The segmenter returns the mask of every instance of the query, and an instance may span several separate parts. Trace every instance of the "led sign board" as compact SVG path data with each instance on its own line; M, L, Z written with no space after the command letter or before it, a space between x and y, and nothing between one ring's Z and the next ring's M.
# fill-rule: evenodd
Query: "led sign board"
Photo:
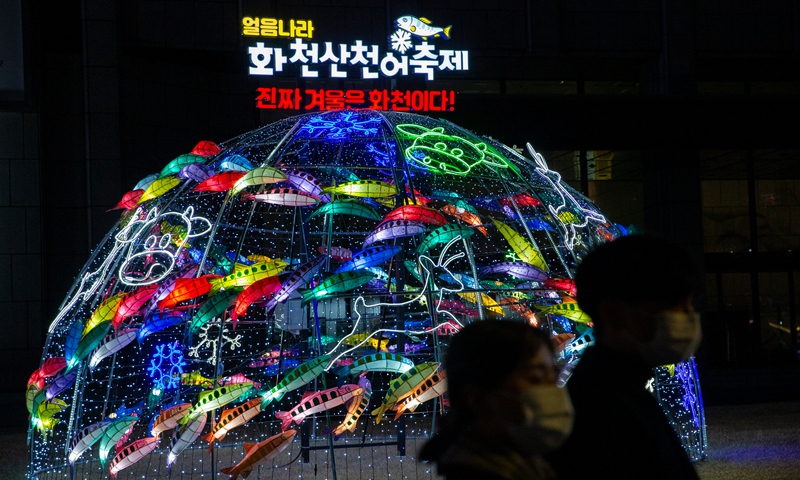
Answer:
M317 42L303 40L313 38L314 27L311 20L260 18L246 17L242 19L242 33L246 36L252 36L294 39L289 45L275 46L260 42L248 48L251 65L249 69L250 75L271 76L299 68L301 77L316 78L325 73L331 78L357 78L366 79L391 78L399 76L420 75L429 81L434 80L437 72L448 71L465 71L469 69L469 52L465 50L438 49L435 40L450 40L451 26L441 27L432 25L426 18L407 15L398 18L395 22L397 30L389 36L389 51L382 51L381 45L366 44L361 40L355 40L351 43Z
M312 19L285 19L261 17L242 17L241 32L244 37L257 37L255 44L248 47L250 75L269 77L279 75L285 76L295 74L302 78L316 78L323 77L340 79L355 78L370 80L418 75L431 82L439 71L465 71L469 69L469 52L465 50L439 49L437 43L450 40L452 26L435 26L427 18L404 15L394 21L396 29L387 39L388 48L355 40L350 43L340 43L329 41L314 41L315 25ZM260 109L301 110L328 110L358 108L406 111L454 111L455 92L451 90L355 90L258 87L255 106ZM267 39L282 39L287 41L277 44Z

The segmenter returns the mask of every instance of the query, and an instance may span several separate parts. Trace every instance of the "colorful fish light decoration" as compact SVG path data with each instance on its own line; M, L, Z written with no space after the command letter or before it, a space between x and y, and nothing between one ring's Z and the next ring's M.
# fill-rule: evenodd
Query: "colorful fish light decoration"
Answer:
M388 412L400 422L406 417L424 432L435 408L446 414L446 373L438 370L453 336L466 324L477 321L521 321L540 326L559 343L565 367L559 381L568 381L572 366L594 340L592 320L575 304L574 272L580 259L596 245L630 233L602 216L594 204L562 180L532 148L522 152L448 122L405 112L350 109L289 117L224 142L202 141L170 156L134 185L125 185L103 224L115 224L80 273L50 325L41 363L26 382L25 405L30 415L31 476L62 477L66 461L82 472L93 448L113 474L168 478L169 469L209 473L207 447L216 452L221 442L236 444L245 451L217 465L231 477L252 477L263 461L286 466L303 451L293 447L296 426L313 416L336 419L321 427L338 439L352 431L368 446L377 431L381 442L403 442L394 426L365 428L372 418L381 423ZM665 372L658 388L661 405L681 428L688 452L703 452L703 417L692 363ZM441 41L458 32L419 17L399 18L396 33L414 47ZM150 374L160 361L174 365L173 354L181 366ZM142 410L110 409L112 402L123 401ZM315 455L331 455L351 442ZM163 345L178 345L166 354Z
M390 387L386 394L382 403L379 407L371 412L371 415L375 417L376 424L379 424L384 413L391 408L398 402L414 393L415 390L429 378L432 377L441 364L437 362L426 362L416 366L404 373L394 380L390 382Z
M297 389L307 384L313 380L323 372L327 363L331 360L331 355L323 355L306 362L288 371L280 382L268 391L258 392L262 399L262 409L274 401L280 401L286 393Z
M360 418L367 409L369 405L372 393L371 382L365 377L360 377L358 384L359 390L355 390L343 422L334 429L326 430L325 433L332 433L337 441L345 431L354 432Z
M118 453L111 462L110 473L113 478L122 470L131 466L144 458L158 447L159 441L159 437L148 437L133 442L120 448Z
M277 434L259 443L245 443L243 447L246 454L243 460L235 466L221 469L220 472L224 474L229 475L231 480L235 480L240 475L246 478L258 463L270 460L287 448L292 442L296 434L296 430L288 430L282 433Z
M189 413L192 406L190 403L181 403L165 409L164 409L155 417L150 429L150 434L155 437L159 436L163 432L171 430L177 427L179 420Z
M303 396L299 404L289 411L281 411L275 412L275 417L282 421L281 429L285 432L292 423L299 424L310 415L331 409L348 402L356 395L360 394L362 390L356 385L344 385L340 387L337 387L317 392L306 392Z
M252 382L246 382L246 383L224 386L201 393L198 400L184 417L180 419L179 424L184 426L207 412L225 405L244 395L247 391L251 390L253 386Z
M212 428L211 432L201 438L209 443L209 450L212 450L214 442L223 440L229 431L235 428L243 425L258 415L261 411L261 399L257 397L237 407L225 410L221 414L219 422Z

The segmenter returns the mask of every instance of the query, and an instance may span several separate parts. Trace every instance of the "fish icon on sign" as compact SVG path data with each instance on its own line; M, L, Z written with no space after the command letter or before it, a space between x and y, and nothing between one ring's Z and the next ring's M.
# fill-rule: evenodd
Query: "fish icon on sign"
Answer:
M425 40L429 37L440 37L446 40L450 40L450 32L452 25L443 28L432 26L430 21L424 17L419 18L409 15L399 17L396 21L396 24L400 29L408 32Z

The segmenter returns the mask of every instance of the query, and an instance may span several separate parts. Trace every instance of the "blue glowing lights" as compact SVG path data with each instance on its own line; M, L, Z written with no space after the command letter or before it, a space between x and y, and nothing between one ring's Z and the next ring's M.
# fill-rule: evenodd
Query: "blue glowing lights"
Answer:
M156 345L156 351L151 358L147 371L154 384L154 388L162 390L175 389L179 388L181 375L184 371L182 367L186 366L180 343L176 342Z

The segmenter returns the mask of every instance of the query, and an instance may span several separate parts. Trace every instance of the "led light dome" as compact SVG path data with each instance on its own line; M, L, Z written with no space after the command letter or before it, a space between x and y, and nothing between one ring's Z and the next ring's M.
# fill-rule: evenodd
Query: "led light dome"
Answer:
M185 478L248 467L252 452L231 445L271 449L263 466L274 479L309 474L319 465L347 471L346 478L373 478L389 472L418 469L417 476L432 476L426 466L394 458L396 450L410 457L426 440L441 409L446 376L439 366L451 335L467 323L489 319L528 322L548 330L557 341L566 373L592 339L591 320L575 304L572 273L583 255L595 245L626 234L626 229L606 219L592 202L565 183L530 146L522 152L448 122L410 113L349 110L293 116L216 145L206 140L136 185L120 200L121 218L87 262L51 325L40 370L29 381L27 398L31 419L31 473L40 479L62 477L71 464L81 478L100 474L101 465L91 446L100 443L117 474L167 478L167 462ZM692 359L671 369L655 369L653 382L663 406L676 421L692 458L704 455L703 411ZM337 445L365 441L357 465ZM276 435L294 423L302 435ZM154 423L161 441L149 440Z

